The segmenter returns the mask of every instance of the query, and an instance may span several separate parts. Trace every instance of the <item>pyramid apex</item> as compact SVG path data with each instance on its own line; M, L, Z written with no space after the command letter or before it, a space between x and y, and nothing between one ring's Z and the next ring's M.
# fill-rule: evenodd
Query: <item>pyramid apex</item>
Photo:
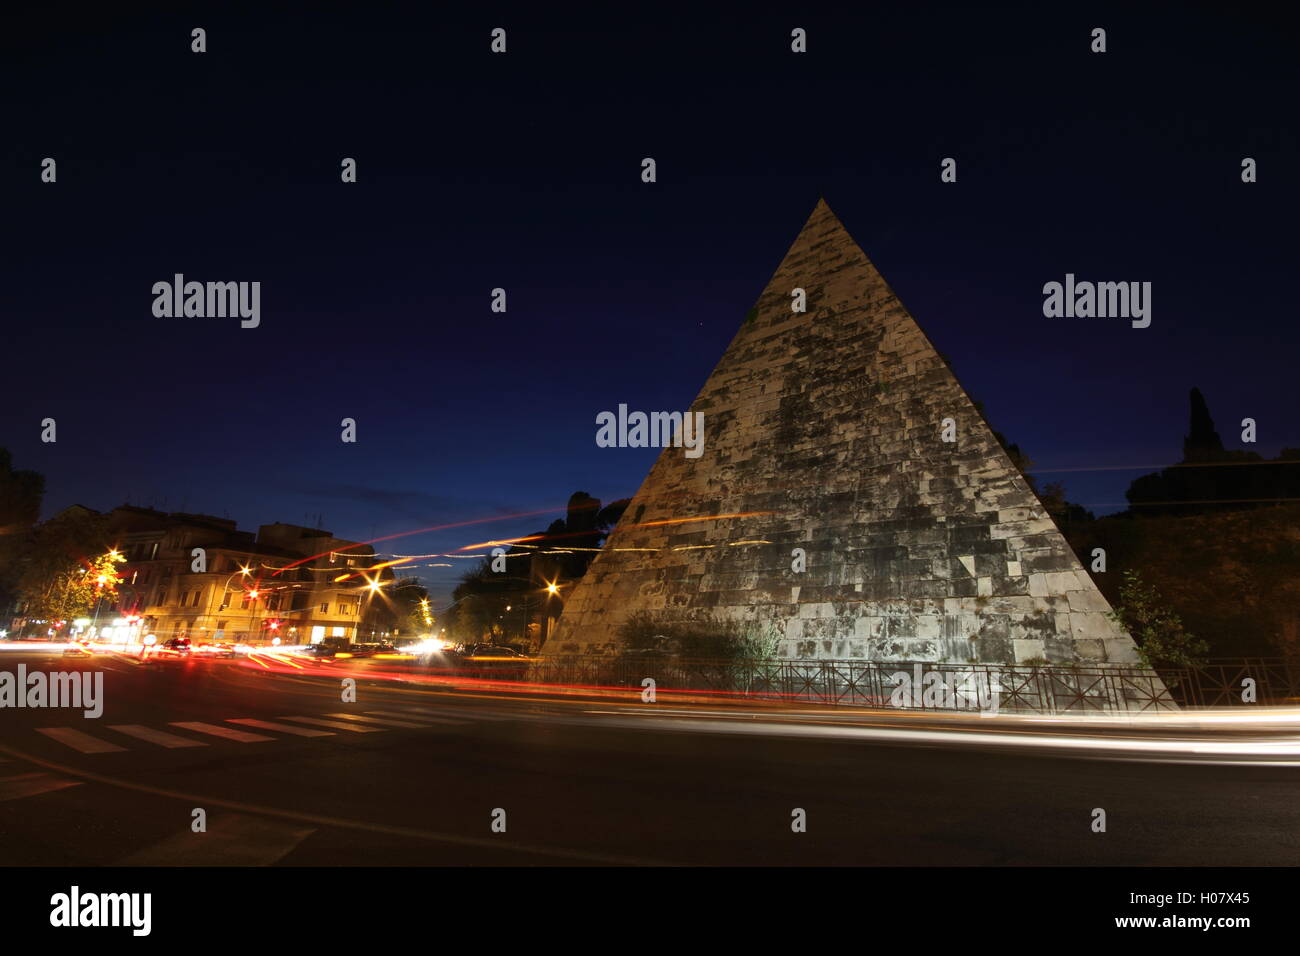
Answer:
M806 232L819 226L832 228L848 233L842 223L831 208L824 196L820 195L801 232Z

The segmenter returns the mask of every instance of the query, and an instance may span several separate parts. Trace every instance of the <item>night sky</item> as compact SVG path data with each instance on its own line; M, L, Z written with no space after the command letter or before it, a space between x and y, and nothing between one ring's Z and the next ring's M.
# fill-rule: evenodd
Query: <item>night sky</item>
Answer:
M629 4L625 13L462 12L428 4L373 12L6 15L0 189L4 223L0 445L48 479L44 516L76 502L104 511L122 502L235 517L244 529L272 521L313 524L354 540L527 511L545 513L384 542L381 552L428 553L545 528L579 488L607 501L634 494L658 450L597 448L594 416L604 409L685 410L819 199L824 196L1001 432L1028 452L1042 481L1064 480L1069 497L1102 514L1122 508L1129 480L1180 458L1191 386L1202 388L1228 448L1238 447L1242 417L1258 420L1262 455L1297 444L1295 281L1297 181L1295 34L1265 8L1144 13L1086 3L1059 13L968 4L894 12L787 4L757 15ZM1082 279L1153 282L1153 324L1141 331L1122 319L1045 319L1041 286L1070 272ZM243 330L236 318L154 318L151 286L180 272L194 280L262 282L261 327ZM464 567L419 569L440 596ZM489 31L507 28L508 54L489 53ZM1108 29L1108 53L1089 53L1092 27ZM794 26L808 29L808 54L789 52ZM340 183L342 157L358 160L358 184ZM192 27L208 30L208 53L190 53ZM939 162L957 158L958 183L940 183ZM39 182L43 157L58 160L57 184ZM341 418L357 419L358 443L340 442ZM508 313L489 311L492 288L508 290ZM1244 156L1258 160L1258 183L1240 182ZM40 442L44 417L57 419L58 443ZM656 158L658 183L642 183L640 161Z

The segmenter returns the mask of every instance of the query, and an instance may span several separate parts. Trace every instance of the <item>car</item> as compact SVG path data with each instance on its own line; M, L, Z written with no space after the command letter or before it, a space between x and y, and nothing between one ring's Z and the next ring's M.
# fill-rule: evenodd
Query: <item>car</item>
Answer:
M332 658L341 650L346 649L338 645L326 643L316 643L310 645L301 652L309 657L319 660Z
M169 639L159 646L159 650L174 654L188 655L191 651L191 642L189 638L183 637Z
M196 648L197 653L210 657L225 658L235 658L237 655L235 647L233 644L222 642L211 642L201 644Z
M511 647L486 643L480 643L467 647L459 657L457 663L459 669L474 676L489 678L517 678L525 675L531 663L529 659Z
M393 653L397 650L393 645L382 642L364 642L350 645L342 652L354 658L366 658L373 657L379 654Z

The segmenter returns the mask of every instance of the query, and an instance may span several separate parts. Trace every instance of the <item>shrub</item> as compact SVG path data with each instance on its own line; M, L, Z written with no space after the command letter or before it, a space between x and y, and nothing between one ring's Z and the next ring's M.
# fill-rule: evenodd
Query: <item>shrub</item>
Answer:
M1172 610L1157 589L1145 583L1137 571L1130 570L1123 572L1119 603L1110 614L1111 618L1130 633L1138 645L1138 654L1147 667L1197 667L1203 663L1209 645L1188 632L1177 613Z

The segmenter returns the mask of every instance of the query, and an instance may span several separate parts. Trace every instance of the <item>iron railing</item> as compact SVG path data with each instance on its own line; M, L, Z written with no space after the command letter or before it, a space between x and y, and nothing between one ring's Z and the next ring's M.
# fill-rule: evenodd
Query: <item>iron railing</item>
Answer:
M657 692L700 692L748 698L866 706L893 706L921 710L986 710L989 696L995 692L998 711L1053 713L1092 711L1148 711L1250 703L1242 681L1253 680L1256 704L1280 704L1300 698L1300 666L1281 659L1261 658L1211 662L1198 668L1161 668L1154 670L1136 665L1032 665L814 660L712 661L625 655L547 656L534 660L527 672L528 681L576 686L641 688L646 677L654 680Z

